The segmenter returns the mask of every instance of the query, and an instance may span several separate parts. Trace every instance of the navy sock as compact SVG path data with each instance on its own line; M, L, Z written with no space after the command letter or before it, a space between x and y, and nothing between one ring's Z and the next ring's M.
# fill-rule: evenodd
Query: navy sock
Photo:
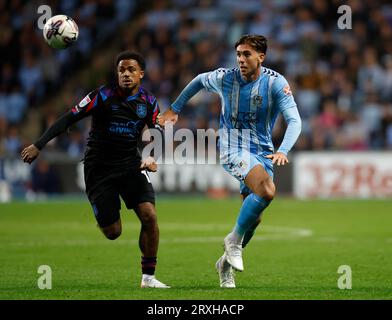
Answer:
M153 275L154 275L157 261L157 257L141 257L142 274Z

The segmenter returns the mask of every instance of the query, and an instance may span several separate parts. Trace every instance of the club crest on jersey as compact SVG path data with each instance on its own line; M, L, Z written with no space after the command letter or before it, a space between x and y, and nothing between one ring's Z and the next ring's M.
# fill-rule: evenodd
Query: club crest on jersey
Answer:
M263 99L261 95L255 95L253 98L255 106L260 107L262 106L262 101Z
M147 106L143 104L138 104L136 110L137 116L140 118L145 118L147 114Z

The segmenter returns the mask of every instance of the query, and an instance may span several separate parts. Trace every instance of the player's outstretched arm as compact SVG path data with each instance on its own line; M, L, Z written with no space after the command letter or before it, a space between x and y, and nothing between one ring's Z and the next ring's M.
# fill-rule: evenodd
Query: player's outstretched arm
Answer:
M31 164L38 156L40 152L45 146L48 142L63 132L71 125L75 122L78 121L78 117L74 116L71 111L69 111L54 122L52 126L50 126L42 136L33 144L25 148L21 153L21 157L24 162Z
M190 99L202 89L204 88L203 82L203 78L207 77L208 73L204 73L206 74L201 74L194 78L182 91L168 110L161 115L158 116L158 122L161 127L165 127L165 123L170 123L173 125L178 121L178 115L182 110L184 106L187 102Z

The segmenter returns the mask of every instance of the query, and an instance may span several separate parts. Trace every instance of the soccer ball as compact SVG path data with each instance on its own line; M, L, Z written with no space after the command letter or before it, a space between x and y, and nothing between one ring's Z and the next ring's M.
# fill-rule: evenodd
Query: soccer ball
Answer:
M57 49L62 49L66 48L70 46L78 40L79 30L77 25L73 19L65 15L56 15L49 19L46 23L43 30L43 35L45 40L50 47Z

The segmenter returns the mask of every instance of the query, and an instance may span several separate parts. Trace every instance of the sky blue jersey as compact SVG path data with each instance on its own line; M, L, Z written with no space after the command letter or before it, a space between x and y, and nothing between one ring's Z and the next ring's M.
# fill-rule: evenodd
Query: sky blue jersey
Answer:
M268 68L261 67L261 74L254 82L247 82L242 79L239 68L227 69L222 68L209 72L201 74L190 83L171 106L174 111L179 113L186 101L202 88L218 94L221 98L220 133L220 147L225 146L229 151L240 144L242 148L248 146L251 153L258 154L265 152L274 152L274 147L272 141L272 132L275 121L280 111L285 117L286 121L295 117L298 125L288 133L287 131L279 151L287 154L298 137L300 132L300 121L297 108L287 80L280 74ZM223 135L222 130L228 130Z

